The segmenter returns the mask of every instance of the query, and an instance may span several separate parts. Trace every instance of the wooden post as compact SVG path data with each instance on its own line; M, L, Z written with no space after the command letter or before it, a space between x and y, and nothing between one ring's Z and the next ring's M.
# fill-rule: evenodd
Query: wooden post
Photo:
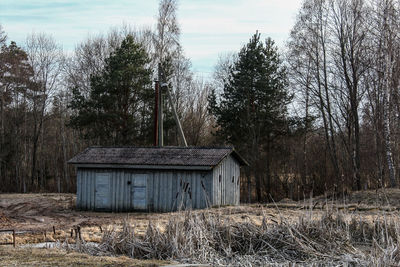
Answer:
M75 229L75 239L78 239L79 237L79 240L82 240L81 229L80 225L79 227L78 225Z
M13 245L13 247L15 247L16 241L15 235L15 231L14 229L10 230L12 229L8 230L4 230L0 229L0 232L11 232L12 234L13 242L10 242L0 243L0 245Z
M13 236L13 246L15 249L16 245L16 241L15 234L15 230L14 229L12 230Z
M80 226L77 226L78 237L80 241L81 239L82 241L81 234L81 230Z

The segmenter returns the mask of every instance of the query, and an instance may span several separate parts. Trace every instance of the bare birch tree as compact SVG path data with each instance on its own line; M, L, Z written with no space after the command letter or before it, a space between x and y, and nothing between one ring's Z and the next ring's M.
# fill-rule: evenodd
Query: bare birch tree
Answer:
M377 28L381 34L379 35L377 55L379 56L378 61L378 71L382 73L381 85L383 101L383 131L387 164L389 171L389 176L390 186L394 188L397 184L396 171L392 153L392 139L390 125L391 123L390 114L393 92L398 88L394 88L394 79L395 77L393 72L395 65L396 53L399 53L399 25L398 16L399 14L395 7L395 1L389 0L385 0L377 2L377 13L378 17Z
M155 56L156 60L164 64L172 59L178 51L180 44L179 40L180 34L180 30L177 19L177 0L161 0L159 6L159 13L157 18L157 22L156 31L153 38L154 45L155 51Z

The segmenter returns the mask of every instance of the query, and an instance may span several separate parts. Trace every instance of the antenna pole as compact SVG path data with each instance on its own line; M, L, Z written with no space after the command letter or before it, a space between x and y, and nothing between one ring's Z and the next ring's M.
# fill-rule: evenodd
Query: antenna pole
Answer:
M176 124L177 124L178 130L182 141L185 147L187 147L188 146L184 134L179 118L177 114L176 108L171 96L169 89L167 85L168 84L161 84L161 88L165 88L170 104L172 108Z

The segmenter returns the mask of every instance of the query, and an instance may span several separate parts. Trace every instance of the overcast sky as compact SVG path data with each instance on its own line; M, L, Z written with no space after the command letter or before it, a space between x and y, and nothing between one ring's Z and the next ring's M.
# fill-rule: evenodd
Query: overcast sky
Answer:
M257 30L261 33L263 38L270 37L275 40L279 47L283 48L295 19L296 14L303 0L179 0L178 17L181 29L181 41L187 57L191 58L195 72L206 77L210 75L219 55L229 52L237 52ZM106 32L112 27L120 26L124 23L137 26L144 25L154 26L158 9L158 0L4 0L0 0L0 22L9 36L9 40L15 40L19 45L23 43L27 35L33 32L44 32L53 36L66 51L73 51L74 47L88 36Z

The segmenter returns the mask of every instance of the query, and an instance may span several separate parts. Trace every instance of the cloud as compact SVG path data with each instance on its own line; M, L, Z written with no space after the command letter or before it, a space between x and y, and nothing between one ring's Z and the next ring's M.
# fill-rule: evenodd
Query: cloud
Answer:
M207 72L211 72L219 54L225 52L238 51L258 29L264 38L270 35L282 48L293 24L295 15L301 4L302 0L180 0L178 10L178 18L182 31L181 41L188 57L192 58L194 68ZM0 22L4 27L11 39L21 43L25 40L26 35L33 31L51 34L67 50L72 51L77 43L82 41L90 34L105 33L111 28L125 23L139 26L144 24L154 26L158 7L158 0L98 0L94 1L72 0L0 0Z
M201 1L189 1L181 2L180 13L179 19L181 23L183 35L182 41L188 56L195 62L203 62L200 64L192 64L204 70L212 70L212 66L216 65L218 55L224 52L238 52L254 33L258 31L262 34L262 38L270 37L275 40L278 46L282 49L289 35L290 30L295 20L295 15L300 7L302 1L298 0L239 0L229 1L225 0L215 1L203 0ZM205 62L209 62L209 67L205 68Z

